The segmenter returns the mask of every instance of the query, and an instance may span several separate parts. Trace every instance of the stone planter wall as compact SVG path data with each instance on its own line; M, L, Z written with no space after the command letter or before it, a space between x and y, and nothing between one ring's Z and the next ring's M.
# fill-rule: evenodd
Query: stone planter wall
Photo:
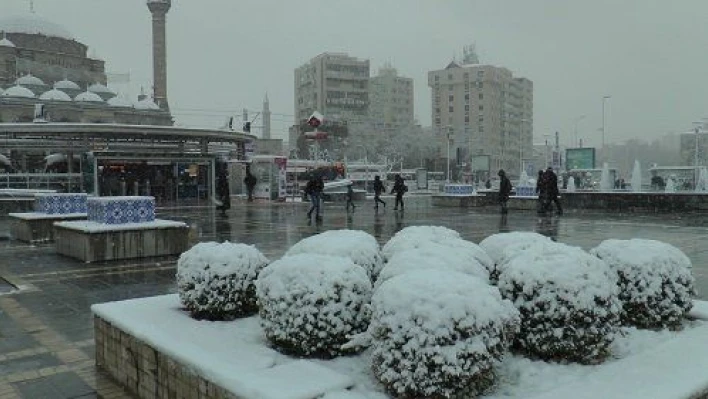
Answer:
M132 394L142 399L246 399L235 396L222 388L195 374L186 367L165 354L158 351L136 338L122 331L99 317L94 316L94 325L96 357L96 366L105 371L121 386L128 390Z
M6 215L10 213L21 212L29 212L33 211L35 199L33 198L14 198L0 197L0 215Z
M16 217L11 214L10 217L12 221L11 234L14 239L30 243L45 242L49 242L54 241L54 222L70 220L81 220L87 218L84 216L70 216L58 214L51 217L32 219L28 219Z
M104 261L174 255L180 254L188 249L189 229L186 225L181 227L164 227L148 229L141 229L94 232L88 232L72 229L59 225L54 225L57 253L82 260L86 262Z

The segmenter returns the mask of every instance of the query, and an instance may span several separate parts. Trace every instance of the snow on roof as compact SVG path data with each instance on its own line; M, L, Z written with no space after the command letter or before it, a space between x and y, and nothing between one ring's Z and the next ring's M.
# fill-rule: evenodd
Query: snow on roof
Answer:
M22 86L16 85L5 90L2 94L3 97L10 97L31 98L35 98L35 94L29 89Z
M96 83L91 85L88 89L88 91L96 93L100 93L102 94L104 93L115 94L111 89L104 85L100 83Z
M107 101L107 104L114 107L118 107L131 108L133 107L133 103L126 99L118 96L112 98Z
M42 18L34 14L21 15L2 18L0 20L0 31L11 33L40 34L45 36L56 37L69 40L74 40L74 37L67 29L60 25Z
M53 101L72 101L70 96L64 92L56 89L52 89L42 94L39 98L40 100Z
M81 90L80 86L74 82L66 79L57 82L53 85L55 89L64 90Z
M146 99L139 101L134 104L134 107L139 110L158 110L160 109L158 105L155 102L148 98L147 97Z
M45 83L39 78L30 74L28 74L16 79L15 83L16 85L29 86L45 86Z
M75 97L75 101L82 102L103 102L103 99L95 93L87 91L79 94Z
M14 43L7 39L4 36L2 40L0 40L0 47L9 47L13 48L16 47Z

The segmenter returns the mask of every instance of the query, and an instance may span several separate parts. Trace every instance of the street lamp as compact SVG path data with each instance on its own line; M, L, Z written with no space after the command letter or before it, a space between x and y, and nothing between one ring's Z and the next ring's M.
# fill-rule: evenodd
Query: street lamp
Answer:
M519 133L519 168L520 166L519 173L519 177L520 179L523 171L523 130L524 124L529 120L525 118L522 118L521 121Z
M453 127L452 126L448 126L447 135L447 176L446 181L449 185L450 181L450 149L453 131Z
M605 134L606 130L605 121L605 101L611 98L611 96L605 95L607 96L603 96L602 101L602 157L603 161L606 161L605 156Z
M698 189L698 180L699 176L698 163L699 159L698 155L699 151L699 134L702 126L702 122L692 122L696 126L694 130L695 134L694 162L694 190L697 191Z
M574 141L576 142L573 144L579 147L578 132L578 123L586 117L586 115L581 115L577 117L576 116L574 123Z

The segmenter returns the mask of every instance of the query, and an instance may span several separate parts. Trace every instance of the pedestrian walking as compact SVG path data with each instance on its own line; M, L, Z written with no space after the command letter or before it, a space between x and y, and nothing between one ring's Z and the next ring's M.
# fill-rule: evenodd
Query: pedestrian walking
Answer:
M321 220L321 216L320 213L322 192L324 188L324 183L322 177L313 175L308 182L305 191L309 197L311 202L311 207L307 214L308 219L311 219L314 210L316 216L316 220Z
M399 204L402 212L404 208L403 196L408 189L403 179L400 174L396 174L394 180L394 185L391 191L391 194L396 194L395 201L394 210L398 210Z
M348 213L351 206L352 212L356 209L356 207L353 201L354 200L354 196L353 185L349 184L347 187L346 200L347 198L346 209Z
M555 203L557 215L562 215L563 213L561 205L559 198L558 178L551 167L549 167L544 174L544 179L547 186L547 197L548 211L551 212L551 202Z
M230 192L227 173L225 170L219 172L217 179L216 191L218 198L217 209L221 211L221 215L225 215L227 210L231 208L230 196Z
M537 208L537 215L543 215L546 213L548 206L547 188L547 184L545 180L544 171L539 169L536 185L536 192L538 197Z
M249 164L246 168L246 175L244 179L244 183L246 187L247 193L247 202L253 202L253 196L254 190L257 184L257 178L251 173Z
M501 207L501 214L508 214L508 202L512 188L511 182L506 175L504 170L500 169L498 172L498 176L500 177L499 196L499 200Z
M385 209L386 204L380 197L381 193L385 191L385 187L382 181L381 180L379 175L375 175L373 187L374 193L375 209L378 210L378 204L381 203Z

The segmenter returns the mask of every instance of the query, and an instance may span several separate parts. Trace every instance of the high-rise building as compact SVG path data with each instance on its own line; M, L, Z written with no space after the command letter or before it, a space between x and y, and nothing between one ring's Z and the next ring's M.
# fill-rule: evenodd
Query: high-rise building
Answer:
M370 65L369 60L358 59L342 53L322 53L294 70L295 115L297 122L307 119L314 111L318 111L328 119L351 122L363 120L367 117L369 106L369 87Z
M432 123L434 131L440 141L441 157L446 157L447 146L450 139L450 158L455 159L458 165L471 165L475 156L488 156L492 174L502 167L509 174L518 176L525 159L532 159L533 117L533 85L530 80L522 77L516 77L506 68L483 64L479 64L474 54L466 52L465 61L461 63L453 61L444 69L428 72L428 83L432 93Z
M261 139L271 139L271 114L269 106L269 99L267 93L263 103L262 114L263 126L262 135Z
M406 126L411 126L414 122L414 88L413 79L405 77L399 76L397 70L390 65L386 65L378 71L378 75L371 78L369 83L371 103L369 109L369 116L376 127L389 128L395 129Z

